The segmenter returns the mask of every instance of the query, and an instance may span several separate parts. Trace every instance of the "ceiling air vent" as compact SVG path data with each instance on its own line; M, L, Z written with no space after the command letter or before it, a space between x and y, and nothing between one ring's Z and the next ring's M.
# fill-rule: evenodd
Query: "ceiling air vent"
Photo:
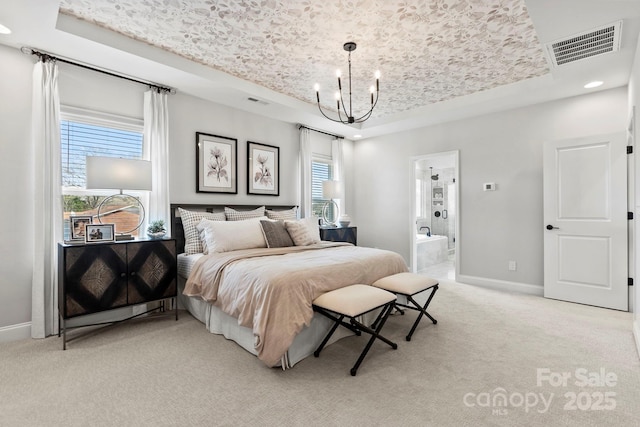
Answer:
M589 31L547 44L546 47L554 67L577 61L583 59L607 53L618 51L620 46L620 36L622 21L600 27Z
M247 99L252 102L257 103L263 105L268 105L268 102L252 97L248 97Z

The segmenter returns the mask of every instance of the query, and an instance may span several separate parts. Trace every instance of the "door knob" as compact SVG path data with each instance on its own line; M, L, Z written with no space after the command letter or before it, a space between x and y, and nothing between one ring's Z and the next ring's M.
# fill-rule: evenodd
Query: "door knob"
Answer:
M549 230L556 229L560 229L557 227L555 227L549 224L549 225L546 226L546 229Z

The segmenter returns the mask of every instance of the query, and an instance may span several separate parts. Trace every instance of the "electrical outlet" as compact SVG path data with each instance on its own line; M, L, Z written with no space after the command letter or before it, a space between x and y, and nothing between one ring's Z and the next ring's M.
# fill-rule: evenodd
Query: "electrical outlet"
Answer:
M516 271L517 269L517 265L516 261L510 260L508 266L509 271Z

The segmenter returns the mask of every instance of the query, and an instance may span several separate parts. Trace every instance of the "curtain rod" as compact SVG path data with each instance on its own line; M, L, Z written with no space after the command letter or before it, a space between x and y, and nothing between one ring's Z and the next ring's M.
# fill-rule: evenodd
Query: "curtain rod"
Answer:
M332 136L338 139L343 139L346 137L342 136L333 134L319 130L311 128L301 124L299 124L298 127L298 129L307 129L312 131L330 136Z
M164 86L162 86L152 82L136 79L131 77L115 73L104 69L98 68L53 55L49 53L40 51L27 47L21 47L21 52L25 54L30 54L38 56L41 60L46 61L51 59L57 61L104 74L137 83L149 86L159 92L176 93L175 89Z

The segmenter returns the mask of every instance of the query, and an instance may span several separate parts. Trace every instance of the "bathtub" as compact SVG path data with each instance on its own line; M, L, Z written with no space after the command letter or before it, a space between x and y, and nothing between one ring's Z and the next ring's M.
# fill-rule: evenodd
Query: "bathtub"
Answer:
M448 261L448 239L446 236L436 235L427 236L424 234L416 234L416 254L417 270L419 271L432 265L442 263Z

